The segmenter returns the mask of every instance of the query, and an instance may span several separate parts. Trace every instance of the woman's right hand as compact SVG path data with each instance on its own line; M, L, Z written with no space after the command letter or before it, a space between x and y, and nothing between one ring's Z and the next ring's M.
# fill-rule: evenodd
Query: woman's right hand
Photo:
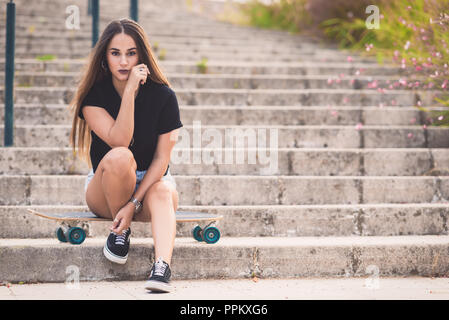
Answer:
M148 67L144 64L140 64L133 67L128 78L126 87L134 93L139 87L139 84L144 84L146 81L147 77L150 73Z

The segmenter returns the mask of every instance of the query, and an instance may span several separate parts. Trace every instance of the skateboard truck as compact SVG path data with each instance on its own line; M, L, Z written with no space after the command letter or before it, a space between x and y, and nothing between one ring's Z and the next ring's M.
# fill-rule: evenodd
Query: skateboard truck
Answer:
M200 242L203 241L210 244L216 243L220 238L220 233L219 229L214 226L216 221L212 221L203 228L201 228L198 224L193 228L192 233L194 239Z
M68 222L64 221L61 222L61 226L56 229L56 235L59 241L64 242L68 242L72 244L79 244L83 243L86 237L89 232L89 226L87 223L78 221L72 221ZM82 225L80 226L77 225Z

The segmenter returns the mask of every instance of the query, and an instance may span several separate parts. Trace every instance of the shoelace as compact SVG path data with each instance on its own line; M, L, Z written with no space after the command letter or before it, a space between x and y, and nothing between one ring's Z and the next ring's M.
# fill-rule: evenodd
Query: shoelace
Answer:
M124 230L126 231L123 231L121 235L115 234L116 235L115 240L115 244L118 245L124 245L126 240L126 236L128 232L128 230Z
M155 264L155 269L154 273L155 275L164 276L166 268L166 264L164 264L162 258L158 258L158 259Z

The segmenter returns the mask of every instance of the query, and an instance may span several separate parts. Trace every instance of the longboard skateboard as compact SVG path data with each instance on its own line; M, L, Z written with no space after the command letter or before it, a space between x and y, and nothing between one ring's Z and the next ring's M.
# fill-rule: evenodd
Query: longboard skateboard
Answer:
M61 226L56 229L56 237L62 242L68 242L72 244L82 244L88 234L86 223L88 221L92 222L99 221L112 221L111 219L101 218L91 212L77 212L55 213L43 213L28 208L28 212L34 215L44 218L60 222ZM176 214L176 222L195 222L197 223L192 230L193 238L198 241L203 241L210 244L215 243L220 239L220 231L215 225L215 223L224 217L221 215L199 212L177 211ZM202 227L201 228L200 223L206 226Z

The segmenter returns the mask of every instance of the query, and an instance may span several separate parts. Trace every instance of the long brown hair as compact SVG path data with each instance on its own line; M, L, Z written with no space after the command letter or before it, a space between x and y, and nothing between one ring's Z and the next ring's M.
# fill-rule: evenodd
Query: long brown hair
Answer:
M152 81L170 86L168 79L164 76L157 63L144 30L139 24L132 20L125 18L118 20L114 20L109 23L101 35L99 40L89 54L87 63L83 67L80 80L75 93L69 105L70 112L73 118L70 136L70 145L72 146L73 154L88 162L89 168L92 168L92 165L89 152L91 141L90 129L86 121L78 117L82 102L94 84L111 75L111 73L107 67L106 51L110 41L117 34L124 33L132 37L136 45L137 51L139 58L139 64L143 63L147 65L150 71L149 77ZM78 148L78 153L76 150L76 145Z

